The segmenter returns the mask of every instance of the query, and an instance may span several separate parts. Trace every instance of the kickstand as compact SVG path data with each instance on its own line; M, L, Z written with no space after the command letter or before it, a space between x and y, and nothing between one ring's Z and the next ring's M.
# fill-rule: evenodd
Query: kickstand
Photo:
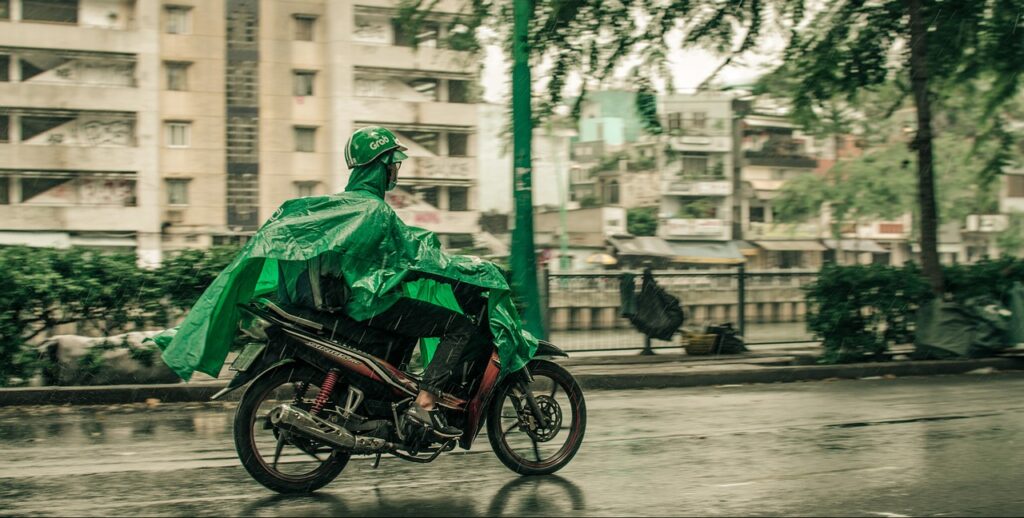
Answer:
M381 459L382 454L381 453L377 453L373 463L371 467L373 468L371 469L376 469L379 467Z

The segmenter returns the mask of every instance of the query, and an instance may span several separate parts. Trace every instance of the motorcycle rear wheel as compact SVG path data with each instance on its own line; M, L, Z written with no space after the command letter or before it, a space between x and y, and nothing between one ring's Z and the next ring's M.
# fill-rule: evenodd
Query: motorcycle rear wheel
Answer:
M333 481L347 465L351 454L324 447L311 440L287 435L282 438L281 433L270 425L266 414L279 403L291 403L307 410L318 393L324 374L309 366L292 364L280 367L260 378L247 388L241 399L234 418L234 437L237 452L244 468L257 482L274 491L287 494L313 492ZM297 394L302 383L310 384L304 394Z
M571 374L558 364L545 360L533 360L527 367L535 381L526 385L548 418L549 428L531 429L528 421L533 417L523 397L515 394L518 384L510 378L497 389L487 414L487 432L491 446L499 460L512 471L526 476L551 474L565 467L577 453L582 443L586 426L586 407L581 388Z

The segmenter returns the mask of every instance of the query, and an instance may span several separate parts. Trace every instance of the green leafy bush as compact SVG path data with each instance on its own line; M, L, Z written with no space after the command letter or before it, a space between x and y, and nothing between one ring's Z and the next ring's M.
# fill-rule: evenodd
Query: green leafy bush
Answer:
M13 378L25 379L31 376L38 367L33 349L27 344L65 324L76 324L80 334L106 336L126 331L166 327L183 314L234 256L236 249L187 250L168 258L160 268L148 269L137 267L135 254L106 253L93 250L76 248L65 250L19 247L0 247L0 382L0 386L9 384Z
M808 307L807 328L822 338L825 351L821 361L828 363L838 363L881 359L890 345L914 342L914 323L917 309L933 297L929 284L917 265L910 263L903 267L872 265L843 266L827 265L822 269L817 280L805 288ZM1014 280L1024 281L1024 259L1002 258L997 260L988 260L969 265L958 265L945 268L948 291L953 300L961 302L980 295L1003 301Z

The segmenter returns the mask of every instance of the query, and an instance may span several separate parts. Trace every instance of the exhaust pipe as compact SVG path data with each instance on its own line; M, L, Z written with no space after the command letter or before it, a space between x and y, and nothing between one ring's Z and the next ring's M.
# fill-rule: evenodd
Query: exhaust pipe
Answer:
M323 442L336 448L349 451L355 454L370 454L387 452L394 448L393 444L377 437L357 436L346 429L288 404L283 404L272 409L269 415L270 421L273 425L281 429Z

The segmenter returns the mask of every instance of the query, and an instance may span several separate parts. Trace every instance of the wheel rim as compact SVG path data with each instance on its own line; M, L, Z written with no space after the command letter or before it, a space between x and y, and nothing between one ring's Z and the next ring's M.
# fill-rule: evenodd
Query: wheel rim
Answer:
M282 404L290 404L309 411L320 388L317 384L309 383L304 392L302 388L303 383L297 380L288 380L269 387L262 393L249 421L250 439L253 453L258 463L273 476L292 482L301 482L316 478L323 470L328 469L338 452L313 440L304 438L291 433L282 431L270 424L268 416L272 410ZM327 407L333 406L333 401L328 401Z
M532 468L543 468L554 465L573 452L578 441L580 420L578 394L574 394L568 382L545 373L534 373L533 380L527 386L548 422L547 427L534 425L535 419L524 396L518 395L514 385L504 392L500 414L499 440L503 448L517 463Z

